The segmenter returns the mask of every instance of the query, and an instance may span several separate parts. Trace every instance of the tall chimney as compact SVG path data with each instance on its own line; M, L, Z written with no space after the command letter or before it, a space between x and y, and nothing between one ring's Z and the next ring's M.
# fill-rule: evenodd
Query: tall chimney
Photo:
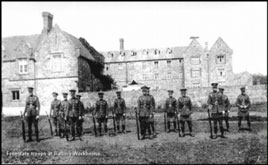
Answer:
M42 12L43 22L43 32L45 32L47 34L51 29L52 28L53 16L51 13L47 12Z
M124 39L122 38L119 39L120 43L120 51L123 51L124 49Z

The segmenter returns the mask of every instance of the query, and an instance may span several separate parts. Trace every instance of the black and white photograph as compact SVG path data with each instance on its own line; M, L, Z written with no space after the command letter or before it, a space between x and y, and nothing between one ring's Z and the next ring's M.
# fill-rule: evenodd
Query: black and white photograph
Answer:
M267 164L267 1L228 2L168 1L148 1L144 2L134 1L102 1L98 2L82 1L42 1L1 1L1 42L2 48L1 59L1 104L1 164Z

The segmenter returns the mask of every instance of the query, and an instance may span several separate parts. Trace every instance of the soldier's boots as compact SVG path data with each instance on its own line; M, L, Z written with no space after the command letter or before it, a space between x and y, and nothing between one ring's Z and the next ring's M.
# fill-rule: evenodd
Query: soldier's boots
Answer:
M101 133L102 130L101 127L99 128L98 129L98 136L99 136L103 135Z
M173 122L174 128L174 132L178 133L176 121Z
M117 133L121 132L120 131L120 127L121 126L117 125Z
M124 134L126 134L125 125L122 125L122 130Z
M108 129L106 125L104 129L105 131L105 135L108 135Z
M39 142L40 142L39 136L37 132L36 137L36 141Z
M167 124L168 128L168 132L167 130L168 133L171 132L170 127L170 122L169 120Z
M31 137L29 137L29 139L25 142L29 142L33 141Z

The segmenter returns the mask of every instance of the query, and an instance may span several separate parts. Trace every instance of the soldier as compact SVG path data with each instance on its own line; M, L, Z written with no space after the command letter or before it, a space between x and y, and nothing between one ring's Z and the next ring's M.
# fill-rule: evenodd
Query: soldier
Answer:
M181 90L181 95L182 95L178 100L178 107L180 115L180 120L182 129L183 137L185 136L185 132L184 134L185 128L185 121L187 122L190 134L190 136L194 136L192 134L192 120L191 116L192 112L192 105L190 97L186 96L186 93L187 89L181 89L180 92Z
M28 131L29 140L28 138L27 142L33 141L32 140L32 136L31 138L32 132L32 124L34 124L36 137L37 142L41 141L39 139L38 133L39 135L38 126L38 122L40 110L40 105L38 97L35 95L33 95L33 87L28 87L29 96L26 98L26 102L25 109L23 116L24 118L26 111L27 113Z
M152 116L153 117L149 118L149 122L150 126L149 126L152 130L153 136L157 136L156 135L154 124L154 118L155 104L155 100L153 96L151 95L150 94L150 87L148 87L147 94L148 95L151 97L153 105L153 111Z
M227 96L225 95L224 94L224 88L219 88L219 92L222 94L223 100L223 112L224 118L226 125L226 129L227 127L226 131L229 132L229 121L228 123L229 112L231 105Z
M54 136L59 136L59 122L58 124L59 120L59 116L60 104L60 100L57 99L58 93L54 92L52 94L54 98L54 99L51 103L50 115L50 119L52 117L53 122L55 129L56 135Z
M103 99L103 97L104 93L100 91L98 94L99 95L99 99L96 103L95 107L95 111L94 113L97 119L98 126L98 130L100 137L101 135L101 126L103 122L104 126L105 133L107 136L108 130L107 125L108 109L108 105L107 101Z
M174 131L177 132L176 127L176 118L175 120L177 113L177 103L176 99L172 96L173 94L173 90L168 90L168 95L170 96L166 99L165 106L165 111L167 114L167 120L168 120L167 122L168 132L171 132L170 127L170 123L172 122L174 127Z
M69 107L69 103L67 99L68 93L62 93L63 97L63 102L62 100L60 104L59 119L59 134L60 138L64 138L64 128L65 118L67 114Z
M249 128L249 131L251 131L251 125L249 115L249 110L251 106L251 104L249 96L246 94L245 93L245 87L241 87L240 90L241 90L241 94L237 97L236 104L236 105L239 109L238 114L238 120L239 118L238 125L240 131L241 129L241 123L244 116L247 121L247 124Z
M78 105L78 101L76 97L75 98L75 94L76 90L72 89L70 90L71 96L71 97L68 102L69 103L69 107L66 115L68 122L71 126L71 130L73 139L71 140L75 140L75 127L78 127L78 117L80 113L80 107Z
M143 95L138 98L137 105L137 111L139 116L139 120L141 128L141 132L142 140L146 138L145 137L146 129L148 129L149 135L151 140L154 137L151 135L151 131L149 127L149 118L151 118L153 113L153 102L150 96L148 95L147 94L148 87L146 86L142 86L144 87L141 87L143 94Z
M77 132L79 137L80 135L80 141L81 139L82 141L81 136L83 132L83 126L84 116L85 110L83 102L80 101L81 95L76 95L78 101L78 105L80 110L79 113L78 123Z
M117 127L117 132L119 132L120 128L120 120L121 122L122 128L122 132L125 134L126 133L125 128L125 120L126 106L125 101L121 96L121 91L117 91L117 93L116 91L117 97L114 102L114 112L116 116L115 115Z
M218 84L216 83L212 83L213 91L209 95L207 103L208 103L209 107L208 107L210 111L211 115L213 121L214 129L215 138L217 138L218 127L217 126L217 122L219 122L220 129L221 133L221 137L225 139L224 132L222 121L222 116L223 116L222 112L223 102L223 98L221 93L217 91L217 88Z

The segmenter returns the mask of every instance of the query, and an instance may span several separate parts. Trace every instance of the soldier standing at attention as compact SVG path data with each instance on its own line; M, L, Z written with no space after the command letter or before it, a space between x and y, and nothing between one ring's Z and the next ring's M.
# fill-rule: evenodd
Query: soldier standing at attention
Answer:
M153 111L151 119L150 117L149 120L150 126L149 126L152 130L153 136L157 136L156 135L154 124L154 118L155 106L156 108L155 104L155 100L153 96L151 95L150 94L150 87L148 87L147 94L148 95L151 97L153 105Z
M104 126L105 133L107 136L108 130L107 125L108 109L108 105L107 101L103 99L103 97L104 93L100 91L98 94L99 95L99 99L96 103L95 107L95 111L94 113L97 119L98 126L98 130L100 137L101 135L101 126L103 122Z
M78 136L80 137L80 141L81 139L82 141L81 136L83 132L83 126L84 116L85 110L83 102L81 102L80 97L81 99L81 95L76 95L78 102L79 110L80 108L79 112L78 117L79 115L78 120L78 125L77 130Z
M115 116L117 127L117 132L119 132L120 128L120 120L121 122L122 132L125 134L126 133L125 128L125 120L126 106L125 101L121 96L121 91L117 91L117 93L116 91L117 97L114 102L114 112L116 116Z
M223 98L221 93L217 91L217 89L218 83L212 83L213 91L209 95L207 103L208 103L209 107L208 107L210 111L212 119L213 119L214 130L215 138L217 138L218 127L217 126L217 122L219 122L219 125L221 133L221 137L224 138L224 131L222 122L222 118L223 114L222 115Z
M151 140L153 138L151 134L151 129L150 131L149 125L150 123L149 118L151 118L153 113L153 102L150 96L148 95L147 94L148 87L146 86L142 86L144 87L141 87L143 95L138 98L137 103L137 112L139 116L139 120L141 128L141 136L142 136L141 140L145 139L146 128L147 130L148 128L149 135Z
M181 90L181 95L182 95L178 100L178 107L180 115L180 120L182 127L181 125L182 129L183 137L185 136L185 132L184 134L185 128L185 122L187 122L190 134L190 136L194 136L192 134L192 120L191 116L192 112L192 105L190 97L186 96L186 93L187 89L181 89L180 92Z
M223 100L223 110L224 118L226 125L226 129L227 127L226 131L229 132L229 121L228 123L229 112L231 105L227 96L225 95L224 94L224 88L219 88L219 92L222 94Z
M71 140L75 140L75 127L78 127L78 118L80 111L80 109L77 98L75 96L76 90L72 89L71 91L70 89L71 97L68 102L69 102L69 106L67 114L68 122L69 122L71 126L71 130L73 139Z
M237 97L236 104L236 105L239 109L238 114L238 120L239 118L238 125L240 131L241 129L241 123L244 116L247 121L247 124L249 128L249 131L251 131L251 126L249 113L249 109L251 106L251 104L249 96L246 94L245 93L245 87L241 87L240 90L241 90L241 94Z
M176 99L172 96L173 94L173 90L168 90L168 95L170 96L166 99L165 106L165 110L167 114L167 118L168 122L167 120L168 133L171 132L170 127L170 123L172 122L174 127L174 131L177 132L176 127L176 118L175 120L177 113L177 103Z
M64 132L65 118L66 117L69 107L69 103L67 99L68 93L62 93L63 97L63 101L61 101L59 115L59 126L60 126L59 130L59 134L60 138L64 138L64 134L65 130Z
M36 137L37 142L41 141L39 139L38 133L39 135L38 126L38 122L40 110L40 105L39 100L37 96L33 95L33 87L28 87L29 96L26 99L26 103L25 110L23 116L24 118L26 112L27 114L28 129L28 133L29 139L26 141L28 142L32 141L32 136L31 138L32 132L32 124L34 124Z
M59 136L59 116L60 104L60 100L57 99L58 93L54 92L52 94L54 98L55 99L51 102L50 117L52 117L53 122L55 129L55 131L56 135L54 136Z

